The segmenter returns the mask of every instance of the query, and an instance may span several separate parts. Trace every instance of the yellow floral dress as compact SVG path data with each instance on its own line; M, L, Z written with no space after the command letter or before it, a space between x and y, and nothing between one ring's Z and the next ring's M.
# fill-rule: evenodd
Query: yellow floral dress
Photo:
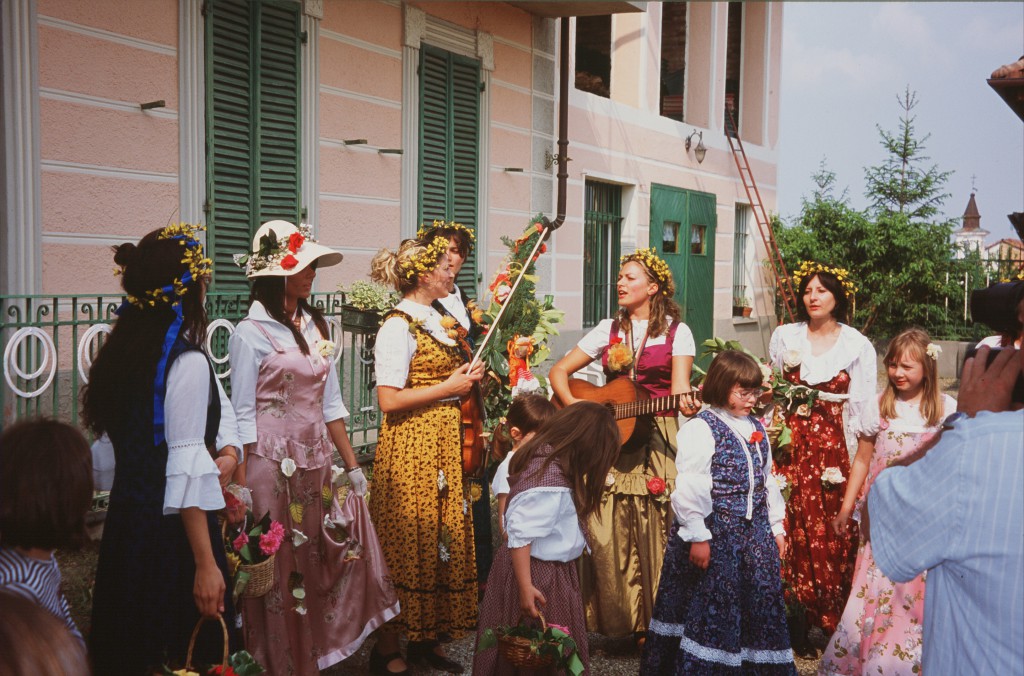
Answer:
M477 586L472 519L469 513L470 500L464 489L461 454L461 414L458 400L436 402L412 410L384 414L376 453L370 497L370 510L400 603L401 614L386 625L388 630L406 634L410 641L437 639L442 634L456 639L475 629L477 614ZM416 342L406 388L422 388L441 383L466 360L459 347L442 344L407 314L394 310L387 318L398 316L407 322Z

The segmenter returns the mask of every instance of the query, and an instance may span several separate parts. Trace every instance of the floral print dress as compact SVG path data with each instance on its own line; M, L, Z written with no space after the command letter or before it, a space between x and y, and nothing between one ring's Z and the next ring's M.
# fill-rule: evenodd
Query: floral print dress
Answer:
M870 542L862 542L858 551L851 594L836 631L824 653L819 668L819 674L869 674L906 675L921 674L924 601L926 572L906 583L896 583L887 578L875 563ZM880 472L894 462L919 449L936 434L939 428L926 426L916 407L897 402L897 418L881 422L868 475L858 500L858 515L872 485ZM946 414L955 410L955 400L947 396L944 400Z

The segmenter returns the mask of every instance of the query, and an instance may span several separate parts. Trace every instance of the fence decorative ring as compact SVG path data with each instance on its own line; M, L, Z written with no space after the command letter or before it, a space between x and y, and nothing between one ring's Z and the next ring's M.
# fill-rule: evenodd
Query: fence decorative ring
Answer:
M88 383L88 375L93 362L92 355L92 344L100 334L109 334L113 328L108 324L104 323L100 323L92 326L84 333L78 344L78 363L79 373L83 384Z
M37 327L30 326L21 328L12 335L4 352L4 376L7 383L13 391L23 398L34 398L40 396L51 384L56 374L57 366L57 355L56 348L52 339L45 331ZM15 353L29 337L33 337L43 344L44 350L39 368L30 373L22 370L16 359ZM46 371L49 366L49 372L42 386L32 391L24 391L15 384L12 375L26 381L36 380Z

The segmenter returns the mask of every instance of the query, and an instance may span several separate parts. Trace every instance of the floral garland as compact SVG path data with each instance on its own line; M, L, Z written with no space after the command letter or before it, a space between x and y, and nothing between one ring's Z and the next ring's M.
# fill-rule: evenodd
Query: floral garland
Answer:
M636 262L640 264L652 274L659 284L663 296L672 297L675 292L674 278L668 265L663 259L658 256L654 248L642 248L630 254L624 255L620 258L620 267L629 262Z
M297 226L298 232L280 238L271 230L260 238L257 251L249 253L233 255L233 262L245 270L247 276L254 272L278 265L285 270L289 270L295 267L299 261L294 256L306 241L313 243L318 242L312 236L312 228L307 224L301 224Z
M167 225L156 237L161 240L178 240L180 245L186 248L180 262L188 265L188 271L168 284L144 292L142 299L131 294L126 294L127 302L140 309L155 307L158 302L167 304L174 307L179 304L182 296L187 292L189 283L212 274L212 260L204 255L203 246L196 234L205 230L205 226L182 223ZM124 266L115 269L115 275L124 274Z
M809 278L820 272L826 272L834 275L843 287L848 296L856 294L857 288L852 279L852 275L844 268L828 266L814 261L803 261L793 275L794 286L798 288L804 278Z
M422 239L430 236L432 237L437 236L437 230L453 230L462 232L466 234L471 245L475 243L476 239L474 230L460 223L453 221L447 221L435 219L430 226L423 225L417 232L416 237Z
M405 262L399 262L399 268L400 274L407 279L411 279L420 275L428 273L436 268L442 256L447 253L448 245L448 239L437 235L420 253L411 255Z

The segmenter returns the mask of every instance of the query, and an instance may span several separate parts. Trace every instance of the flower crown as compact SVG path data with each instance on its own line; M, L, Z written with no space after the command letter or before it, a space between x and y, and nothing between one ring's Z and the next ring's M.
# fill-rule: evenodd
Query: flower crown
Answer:
M857 288L853 282L851 274L844 268L828 266L814 261L803 261L798 268L793 274L793 280L795 287L799 288L803 279L812 277L820 272L824 272L829 273L835 276L842 286L847 295L852 295L857 292Z
M258 250L254 252L233 255L233 261L249 275L253 272L277 265L286 270L295 267L296 263L293 255L307 242L318 243L312 236L312 227L307 224L298 224L297 232L278 238L272 229L260 238ZM290 265L287 259L292 256Z
M399 263L399 272L404 278L409 279L429 272L436 268L441 257L447 253L448 245L448 239L442 236L436 236L423 250L416 254L410 255L406 261Z
M655 278L661 287L661 294L671 297L674 293L675 287L672 274L667 263L657 255L654 248L644 248L620 257L620 267L629 262L636 262L644 266Z
M173 307L177 306L188 289L188 284L212 273L212 260L204 255L203 245L195 235L205 230L204 226L184 223L170 224L158 233L157 240L177 240L185 249L181 263L187 264L189 269L180 277L174 279L169 284L146 291L141 298L126 293L126 301L138 308L155 307L158 302L165 303ZM115 275L123 274L124 270L123 266L115 270Z
M423 225L417 232L417 238L424 239L428 236L436 236L437 230L452 230L465 233L467 236L471 245L475 243L476 239L474 230L460 223L453 221L447 221L435 219L430 226Z

